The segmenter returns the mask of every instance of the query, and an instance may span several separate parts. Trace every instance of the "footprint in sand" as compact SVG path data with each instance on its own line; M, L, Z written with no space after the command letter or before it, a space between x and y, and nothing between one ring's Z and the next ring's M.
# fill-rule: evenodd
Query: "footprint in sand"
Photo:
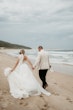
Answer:
M3 94L1 90L0 93L1 96Z
M28 104L28 103L21 102L18 104L25 106L29 105Z
M58 85L57 84L56 81L54 84Z
M47 107L47 104L45 104L44 107Z
M2 109L6 109L8 105L8 103L2 103Z
M48 110L45 108L41 108L41 110Z
M40 109L42 110L46 110L51 107L47 105L49 104L44 104L44 107Z
M71 103L73 103L73 101L68 97L65 99L67 100Z
M57 93L53 93L54 95L59 96L61 94Z
M21 105L23 105L23 102L18 103Z
M2 95L1 97L0 95L0 102L3 98Z
M25 103L24 106L27 106L28 104L29 103Z

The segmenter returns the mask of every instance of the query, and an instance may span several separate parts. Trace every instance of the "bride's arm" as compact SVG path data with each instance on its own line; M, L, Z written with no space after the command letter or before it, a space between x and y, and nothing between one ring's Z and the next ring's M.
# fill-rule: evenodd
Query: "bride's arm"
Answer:
M14 66L11 71L12 73L14 71L17 66L19 62L19 60L18 58Z
M32 69L33 67L33 66L31 62L27 56L25 56L24 59L25 60L28 62L31 67Z

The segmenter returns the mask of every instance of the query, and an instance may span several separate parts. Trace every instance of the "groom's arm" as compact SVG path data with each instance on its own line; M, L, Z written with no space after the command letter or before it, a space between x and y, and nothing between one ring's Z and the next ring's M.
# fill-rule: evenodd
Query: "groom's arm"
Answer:
M41 57L41 55L39 53L33 66L34 69L37 65L39 65Z

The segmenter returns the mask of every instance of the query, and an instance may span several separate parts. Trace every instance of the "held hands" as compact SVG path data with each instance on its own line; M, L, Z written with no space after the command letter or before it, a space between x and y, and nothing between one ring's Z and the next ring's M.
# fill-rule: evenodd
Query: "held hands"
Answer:
M32 65L32 69L34 70L35 69Z
M9 71L11 72L15 71L13 70L13 69Z

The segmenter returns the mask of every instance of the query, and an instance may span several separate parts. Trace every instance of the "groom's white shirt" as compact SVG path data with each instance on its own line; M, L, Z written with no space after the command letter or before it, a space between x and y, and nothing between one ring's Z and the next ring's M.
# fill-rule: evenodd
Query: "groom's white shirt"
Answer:
M38 68L42 70L46 69L50 69L50 67L49 56L48 52L47 52L42 49L40 52L39 52L34 65L33 64L34 69L36 66L40 67Z

